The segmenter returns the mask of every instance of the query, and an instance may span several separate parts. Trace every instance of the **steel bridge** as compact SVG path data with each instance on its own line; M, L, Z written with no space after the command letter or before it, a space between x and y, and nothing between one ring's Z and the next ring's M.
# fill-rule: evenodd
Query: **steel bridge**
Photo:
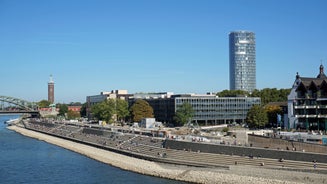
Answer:
M0 114L25 114L25 113L34 115L39 113L38 109L38 105L34 102L28 102L28 101L12 97L6 96L1 96L0 94ZM5 107L5 103L12 105L9 107Z

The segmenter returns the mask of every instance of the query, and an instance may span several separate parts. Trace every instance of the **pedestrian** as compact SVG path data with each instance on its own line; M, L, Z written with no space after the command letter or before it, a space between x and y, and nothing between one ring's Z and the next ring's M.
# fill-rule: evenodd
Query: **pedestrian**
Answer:
M315 160L313 160L313 168L316 169L317 167L317 161Z

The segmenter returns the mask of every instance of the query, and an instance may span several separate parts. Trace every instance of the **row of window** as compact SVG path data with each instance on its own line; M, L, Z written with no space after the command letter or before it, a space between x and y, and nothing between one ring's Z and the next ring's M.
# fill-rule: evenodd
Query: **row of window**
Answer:
M231 98L233 97L227 98L222 97L212 98L202 98L198 97L200 98L177 98L175 99L176 104L182 104L185 102L192 103L190 104L197 103L202 103L219 104L247 104L260 103L260 98Z

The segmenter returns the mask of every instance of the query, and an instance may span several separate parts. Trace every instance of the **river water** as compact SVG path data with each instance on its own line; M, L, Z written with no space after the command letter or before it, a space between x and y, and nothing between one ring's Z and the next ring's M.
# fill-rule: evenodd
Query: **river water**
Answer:
M0 116L0 184L16 184L18 183L39 184L100 184L104 183L117 184L123 183L128 184L140 183L144 184L148 183L155 184L176 184L181 182L164 179L142 175L127 171L122 170L97 161L76 153L54 145L35 139L23 136L13 131L7 129L4 121L14 118L14 116Z

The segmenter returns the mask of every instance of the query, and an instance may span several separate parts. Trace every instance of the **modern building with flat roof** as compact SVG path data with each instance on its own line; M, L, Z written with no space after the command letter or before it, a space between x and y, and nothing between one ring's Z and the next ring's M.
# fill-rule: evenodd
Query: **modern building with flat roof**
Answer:
M176 111L180 108L183 103L189 103L192 107L194 111L194 115L192 121L202 125L213 125L237 122L238 123L244 123L246 118L247 113L252 106L261 104L261 99L257 97L221 97L211 94L204 95L194 94L181 94L175 95L171 92L149 93L138 93L133 95L125 93L121 94L117 94L116 91L109 92L103 92L99 95L89 96L87 98L87 113L91 119L90 107L95 104L111 98L123 98L128 101L130 107L137 99L142 99L148 102L153 109L155 120L167 125L171 124L175 124L174 119Z
M251 93L256 87L256 48L255 33L247 31L234 31L229 33L229 58L230 80L230 90L241 90L246 91Z
M185 94L178 95L173 95L167 98L144 98L151 106L154 111L154 116L156 120L164 123L165 124L174 124L174 117L176 112L180 106L184 103L189 103L192 107L194 111L194 115L192 121L197 123L201 125L213 125L229 123L237 122L238 123L244 123L245 121L248 110L255 104L260 105L261 103L261 99L256 97L219 97L215 95L207 95ZM131 101L136 100L134 99L130 99Z
M183 103L190 103L195 113L192 120L197 123L206 125L227 124L235 122L240 123L245 123L246 116L250 108L254 105L261 105L261 99L256 97L220 97L213 95L198 95L194 96L190 95L184 95L180 96L174 96L175 106L176 111Z
M126 90L113 90L110 92L102 92L98 95L87 96L86 99L86 105L87 103L86 110L87 116L89 119L93 117L92 116L90 112L91 111L91 107L96 104L99 103L103 102L105 100L112 99L116 99L129 100L127 99L133 95L127 93L129 92Z

